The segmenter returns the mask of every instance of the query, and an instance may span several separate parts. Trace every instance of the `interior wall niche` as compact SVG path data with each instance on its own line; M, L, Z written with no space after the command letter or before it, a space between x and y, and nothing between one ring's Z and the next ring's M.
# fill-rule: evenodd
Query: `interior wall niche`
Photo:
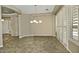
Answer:
M19 34L19 29L18 22L19 24L18 19L18 12L16 12L16 11L5 6L2 6L2 19L4 19L4 21L2 21L2 24L3 34L11 34L11 36L18 36Z
M10 34L10 20L11 22L10 17L3 17L4 21L3 23L2 21L3 27L2 26L3 32L2 30L3 33L1 34Z
M6 38L9 42L9 39L7 39L11 37L7 37L6 34L12 34L7 36L20 36L19 35L19 28L18 23L19 25L18 19L19 21L18 17L18 14L20 14L20 10L18 10L18 9L13 7L13 6L6 5L2 6L4 5L0 5L0 47L1 47L5 46L3 44L4 41L6 41ZM16 37L18 38L20 37ZM4 36L4 34L5 34L5 35Z
M15 14L8 14L10 15L6 14L8 16L3 16L4 21L2 22L3 26L3 34L11 34L13 36L18 36L19 34L18 21L18 16Z

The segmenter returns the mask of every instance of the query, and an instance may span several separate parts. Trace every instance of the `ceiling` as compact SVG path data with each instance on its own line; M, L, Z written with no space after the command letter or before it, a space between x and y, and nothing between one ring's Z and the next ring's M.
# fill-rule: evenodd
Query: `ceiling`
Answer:
M2 13L4 14L8 14L15 13L15 11L5 7L2 7Z
M29 14L42 13L51 13L53 10L55 6L56 5L14 5L14 6L22 11L22 13Z

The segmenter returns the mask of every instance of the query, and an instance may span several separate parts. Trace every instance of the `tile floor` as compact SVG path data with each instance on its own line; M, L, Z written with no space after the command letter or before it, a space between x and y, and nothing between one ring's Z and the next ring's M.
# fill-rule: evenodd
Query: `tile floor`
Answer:
M68 53L68 52L64 47L55 37L49 36L39 36L29 37L25 37L20 39L17 37L13 37L9 35L5 35L3 36L4 42L4 47L2 48L0 48L0 53Z

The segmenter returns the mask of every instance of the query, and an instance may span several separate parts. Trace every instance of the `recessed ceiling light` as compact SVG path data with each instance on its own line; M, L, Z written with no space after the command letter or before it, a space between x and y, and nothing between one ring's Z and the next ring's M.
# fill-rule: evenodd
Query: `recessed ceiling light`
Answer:
M36 6L38 5L33 5Z
M45 9L47 11L50 9Z

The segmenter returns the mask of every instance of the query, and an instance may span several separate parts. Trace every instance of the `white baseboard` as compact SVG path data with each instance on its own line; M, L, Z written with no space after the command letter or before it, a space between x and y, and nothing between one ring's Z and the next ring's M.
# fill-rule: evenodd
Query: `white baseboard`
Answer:
M71 50L67 48L67 50L71 53L73 52Z
M55 38L55 35L46 35L42 34L44 35L19 35L19 38L30 36L54 36Z
M32 35L19 35L19 38L27 37L30 36L34 36Z
M19 34L11 34L11 36L19 36Z

